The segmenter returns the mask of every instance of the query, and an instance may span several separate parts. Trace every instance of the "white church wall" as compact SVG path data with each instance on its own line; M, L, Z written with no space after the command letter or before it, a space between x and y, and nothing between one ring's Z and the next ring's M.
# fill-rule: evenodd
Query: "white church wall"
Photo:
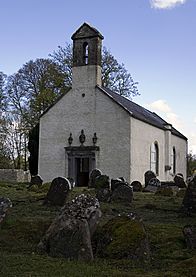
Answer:
M129 168L130 160L130 118L128 113L109 97L98 90L97 89L96 96L96 127L98 139L98 144L100 147L100 152L99 167L104 173L109 175L112 178L123 177L130 181L130 172Z
M131 181L137 180L144 184L144 173L148 170L150 170L150 151L152 143L157 142L159 151L159 173L157 177L161 180L165 180L165 169L164 171L165 165L165 135L163 130L141 121L131 117L131 162L130 166L131 176Z
M186 179L187 173L187 141L183 139L173 135L171 137L171 148L175 147L176 155L176 173L182 173L185 179Z
M100 152L97 155L97 167L101 169L106 174L113 178L122 176L129 180L130 148L130 139L129 134L130 130L129 119L129 115L124 110L101 91L92 87L73 89L70 91L45 114L41 117L40 124L40 136L39 159L39 173L45 182L49 181L58 176L68 176L68 163L64 148L68 145L68 138L70 133L72 133L73 139L73 146L79 146L79 136L83 128L86 138L84 145L92 146L92 137L96 131L98 139L97 144L100 148Z
M68 166L65 160L65 151L64 147L68 146L68 138L71 132L73 135L73 146L79 146L79 136L83 128L86 136L86 145L92 145L92 138L95 131L94 126L94 106L95 108L94 99L95 89L91 88L82 89L83 88L70 91L45 114L41 117L40 124L39 168L38 170L44 181L51 181L52 178L59 176L67 176L67 170ZM83 98L82 94L86 94Z

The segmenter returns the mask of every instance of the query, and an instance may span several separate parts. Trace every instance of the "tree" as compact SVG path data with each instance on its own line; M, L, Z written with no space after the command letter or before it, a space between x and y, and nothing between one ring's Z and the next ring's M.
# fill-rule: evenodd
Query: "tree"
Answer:
M195 155L190 152L188 155L187 160L187 175L190 176L194 174L196 170L196 155Z
M124 64L119 64L118 62L106 47L103 47L102 56L102 85L122 95L130 98L134 96L139 95L137 87L138 83L134 81L130 74L125 68ZM70 44L66 44L65 47L58 46L58 50L49 55L52 60L59 65L61 71L66 77L65 81L67 86L71 86L72 80L72 47Z
M65 92L67 87L65 81L65 75L61 71L58 65L49 59L38 59L34 61L31 60L27 63L15 74L10 76L8 79L6 90L8 95L10 108L15 111L15 113L21 116L23 125L28 128L32 127L36 125L41 114L44 111L55 101L58 96Z

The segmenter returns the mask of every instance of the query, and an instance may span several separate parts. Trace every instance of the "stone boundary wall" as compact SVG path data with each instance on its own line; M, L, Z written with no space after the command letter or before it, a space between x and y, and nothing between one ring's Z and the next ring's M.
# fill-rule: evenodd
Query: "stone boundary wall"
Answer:
M0 181L9 182L30 182L30 172L28 171L24 171L21 169L0 169Z

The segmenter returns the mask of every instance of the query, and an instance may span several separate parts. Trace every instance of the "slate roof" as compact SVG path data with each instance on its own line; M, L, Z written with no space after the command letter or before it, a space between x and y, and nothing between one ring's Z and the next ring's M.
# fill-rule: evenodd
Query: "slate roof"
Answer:
M128 99L110 90L110 89L97 86L99 89L107 95L114 101L127 111L131 116L144 122L164 130L166 130L165 124L166 125L171 125L155 113L150 111ZM186 140L187 140L187 138L172 126L171 129L172 134L173 134Z
M102 40L104 37L102 35L97 29L93 27L89 24L85 22L75 31L75 32L71 37L72 40L80 38L89 37L97 37L97 36L101 38Z

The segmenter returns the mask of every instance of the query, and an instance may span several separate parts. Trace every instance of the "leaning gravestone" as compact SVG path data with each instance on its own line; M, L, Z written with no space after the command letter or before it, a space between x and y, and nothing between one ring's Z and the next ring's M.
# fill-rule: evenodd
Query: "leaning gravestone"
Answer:
M129 185L127 183L121 182L113 192L112 191L111 200L112 202L116 202L131 203L133 199L133 188Z
M121 215L114 218L110 220L104 225L98 229L94 236L95 244L95 251L97 256L102 258L106 257L110 259L127 259L144 261L148 262L150 255L148 238L143 223L141 219L136 217L136 215L132 214L124 214L126 215Z
M119 178L115 179L111 179L111 191L113 191L117 188L120 183L122 183L122 180Z
M144 176L145 180L145 188L149 183L149 182L152 178L156 178L156 176L154 172L150 170L146 171L148 172L145 172Z
M101 212L98 200L90 195L86 195L82 194L77 197L67 204L61 209L61 213L55 219L47 231L45 235L38 245L39 252L45 252L54 257L62 257L73 260L78 260L89 261L93 259L93 254L91 242L91 237L95 231L98 223L101 216Z
M50 187L45 199L44 204L48 204L55 205L63 206L65 202L70 189L71 189L71 185L68 179L67 179L63 177L58 177L54 179L53 180Z
M90 174L89 178L89 182L88 187L90 188L94 188L95 186L95 180L97 177L102 175L102 172L98 169L93 169Z
M133 190L134 192L138 192L142 191L142 184L138 181L133 181L131 184L132 188L133 186Z
M147 186L145 187L144 192L156 192L158 188L162 187L161 186L161 181L160 183L159 179L155 178L152 178L149 182Z
M189 214L193 212L195 213L196 211L196 175L194 175L190 181L189 180L188 186L185 193L182 204L182 209Z
M0 224L2 223L8 211L12 206L12 204L9 198L1 197L0 198Z
M192 249L196 249L196 228L195 226L187 225L185 227L184 225L183 232L183 233L187 247L187 248Z
M182 174L179 173L175 175L174 179L175 185L179 188L186 188L187 187Z

